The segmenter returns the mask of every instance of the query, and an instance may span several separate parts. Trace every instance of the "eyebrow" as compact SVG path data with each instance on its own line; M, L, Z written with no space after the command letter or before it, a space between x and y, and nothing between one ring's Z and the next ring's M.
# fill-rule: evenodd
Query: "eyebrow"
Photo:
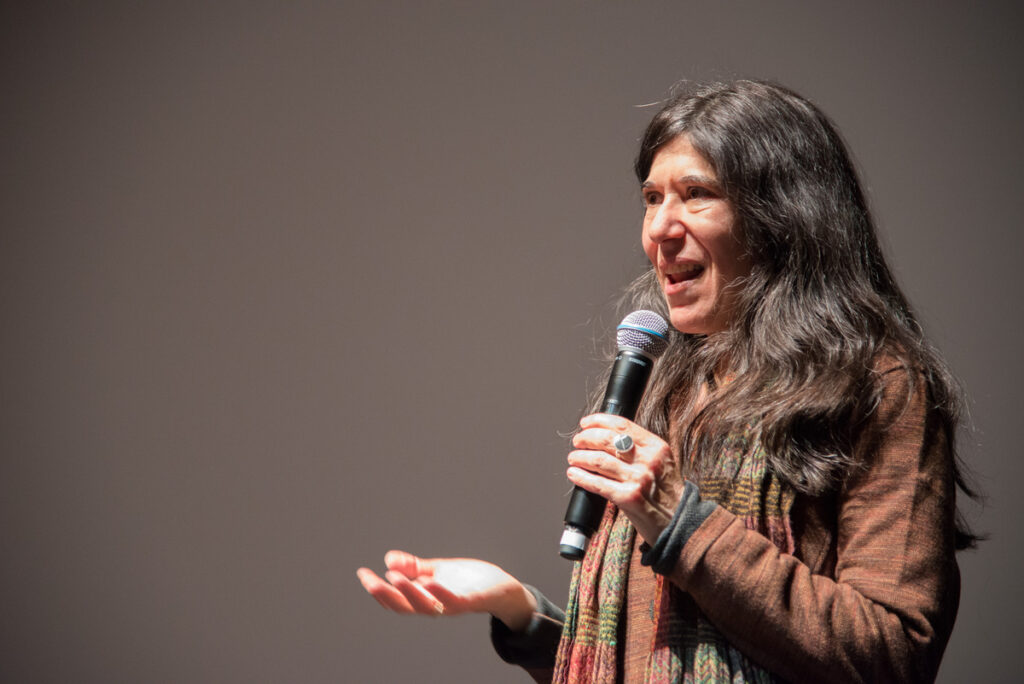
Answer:
M685 185L689 184L708 185L715 188L720 188L718 181L711 177L699 175L688 175L674 179L673 183ZM640 189L646 189L655 185L648 180L641 182Z

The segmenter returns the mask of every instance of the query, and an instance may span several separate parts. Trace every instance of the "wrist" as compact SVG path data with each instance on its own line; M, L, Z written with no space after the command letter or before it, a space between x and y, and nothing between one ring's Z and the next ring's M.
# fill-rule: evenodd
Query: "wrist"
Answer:
M516 581L514 586L510 586L508 590L502 594L488 612L503 623L511 631L516 632L524 630L529 624L537 608L537 599L522 583Z

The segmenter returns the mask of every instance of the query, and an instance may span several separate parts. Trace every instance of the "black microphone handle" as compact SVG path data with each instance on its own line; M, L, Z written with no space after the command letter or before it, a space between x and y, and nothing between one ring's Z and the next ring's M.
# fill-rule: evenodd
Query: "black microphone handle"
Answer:
M617 354L611 372L600 412L624 417L630 420L634 419L643 396L654 362L649 356L630 349L620 349ZM567 530L572 528L587 540L596 530L602 518L606 503L604 497L575 486L564 519ZM586 543L565 543L566 535L559 547L559 554L570 560L579 560L583 557Z

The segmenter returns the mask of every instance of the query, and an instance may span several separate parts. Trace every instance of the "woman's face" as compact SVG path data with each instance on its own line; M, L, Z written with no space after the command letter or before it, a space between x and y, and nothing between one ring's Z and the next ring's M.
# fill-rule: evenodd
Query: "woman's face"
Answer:
M645 207L642 242L644 250L655 269L658 281L669 307L671 324L682 333L709 334L724 330L730 324L739 279L750 273L750 260L734 231L735 221L733 209L722 193L715 174L709 163L696 151L684 134L664 146L655 155L648 177L641 186Z

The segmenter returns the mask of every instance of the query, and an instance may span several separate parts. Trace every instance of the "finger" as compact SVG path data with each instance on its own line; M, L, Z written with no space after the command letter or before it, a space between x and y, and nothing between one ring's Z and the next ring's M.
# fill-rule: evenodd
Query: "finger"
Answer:
M581 428L585 429L593 427L600 427L619 432L630 431L634 428L638 431L643 430L635 423L623 417L605 413L598 413L585 416L580 420Z
M610 501L615 502L617 491L615 487L615 481L585 469L571 465L567 470L567 477L574 484L586 490L597 494Z
M400 592L409 603L415 612L430 615L440 615L445 611L442 603L419 584L411 581L403 574L393 571L388 571L385 576L392 586Z
M647 471L633 473L634 477L617 480L576 467L570 467L567 471L567 476L570 481L588 491L598 494L625 511L634 511L642 509L656 495L656 479Z
M568 454L567 460L569 464L615 480L621 481L627 479L630 475L629 465L622 460L603 451L585 450L574 450Z
M582 419L580 423L581 429L576 435L587 433L592 430L603 431L595 434L604 434L608 436L608 443L617 436L624 435L629 435L638 445L645 444L660 438L631 421L621 417L608 414L593 414Z
M629 433L610 430L603 428L590 428L577 433L573 440L573 445L580 450L602 451L611 455L617 460L629 464L639 461L645 461L641 445L635 442ZM618 441L624 438L628 441L627 448L621 449Z
M385 564L388 569L402 574L410 579L414 579L424 576L432 576L434 571L434 565L432 561L427 559L422 559L412 554L403 551L395 550L391 550L386 553L385 558Z
M672 457L671 449L665 440L653 433L621 417L608 414L593 414L581 420L582 430L574 436L573 444L579 448L597 449L614 454L623 461L630 463L647 463L659 476L665 465ZM628 434L634 441L633 447L626 451L620 452L615 449L614 438L622 434Z
M382 579L371 570L367 568L358 568L357 575L365 590L383 607L398 613L413 613L414 609L402 593Z
M443 605L444 614L454 614L463 611L466 602L466 598L455 593L439 582L432 579L428 579L423 584L424 589L428 592Z
M628 461L632 460L633 447L624 451L619 451L614 444L616 438L630 433L594 427L583 430L573 436L573 446L579 449L596 450L603 451Z

